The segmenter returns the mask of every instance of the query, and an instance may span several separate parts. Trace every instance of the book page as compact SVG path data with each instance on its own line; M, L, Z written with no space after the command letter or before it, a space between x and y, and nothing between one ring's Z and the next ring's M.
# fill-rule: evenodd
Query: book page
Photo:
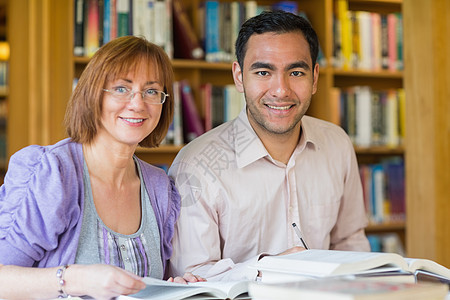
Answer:
M214 281L210 282L206 281L207 282L203 282L189 283L190 286L203 287L218 289L222 291L228 297L232 299L248 291L248 281Z
M389 269L392 270L395 264L397 269L407 269L407 265L404 259L400 255L392 253L361 252L351 251L323 250L312 249L282 256L266 256L257 263L256 268L262 270L278 271L316 276L327 276L334 275L353 274L372 269L377 267L377 272L381 271L380 267L390 264Z
M450 279L450 269L447 268L431 260L425 259L424 259L405 258L411 272L415 272L417 270L423 270L431 272L440 275L449 279Z
M184 284L169 282L145 276L144 281L148 285L145 289L135 294L128 296L121 296L117 299L141 299L162 300L181 299L183 298L201 294L207 294L209 299L216 298L234 298L239 295L247 292L248 281L230 282L201 282Z

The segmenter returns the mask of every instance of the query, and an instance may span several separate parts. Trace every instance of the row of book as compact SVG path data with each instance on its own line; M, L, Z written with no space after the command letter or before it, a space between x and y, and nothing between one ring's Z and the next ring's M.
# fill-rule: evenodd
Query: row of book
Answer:
M377 252L396 253L405 256L405 249L403 243L401 239L397 233L391 233L371 234L367 235L372 252Z
M194 28L186 10L181 0L75 0L75 10L74 55L91 57L100 46L117 37L128 35L142 36L158 45L162 46L170 58L193 59L204 59L209 62L229 62L235 59L234 46L240 27L247 19L267 10L279 9L302 15L307 18L306 14L298 9L298 4L294 1L284 1L269 5L258 4L255 0L243 1L228 1L208 0L200 2L197 14L199 18L197 28ZM326 64L322 49L320 49L318 62L322 65Z
M402 144L405 132L405 94L404 89L373 90L368 86L356 86L347 88L333 88L331 92L331 105L333 106L331 120L333 122L340 125L348 134L356 146L366 147L375 146L381 146L396 147Z
M403 22L401 12L383 14L364 11L350 11L348 8L348 0L337 0L335 10L333 27L334 33L334 45L333 66L347 70L353 69L370 70L380 70L384 69L392 71L403 70Z
M173 54L172 33L172 0L75 0L74 32L74 55L90 57L97 51L99 47L117 37L131 35L142 36L160 46L163 47L171 58Z
M262 4L254 0L246 1L234 1L230 2L226 1L220 2L216 0L208 0L204 2L200 8L203 12L199 14L206 16L199 22L202 29L199 33L199 37L205 52L205 60L211 62L228 62L234 60L235 56L234 51L235 42L241 26L247 19L259 14L264 11L279 10L287 11L308 18L305 12L298 9L298 1L283 1L277 2L271 5ZM326 59L320 46L319 52L318 63L322 66L326 66Z
M174 118L164 142L165 144L182 145L189 142L211 129L238 116L240 112L245 105L245 101L242 94L237 91L234 85L216 86L209 83L202 85L200 93L197 98L201 100L201 103L196 103L194 99L194 94L188 80L185 79L174 83Z
M366 211L370 221L373 223L401 222L405 221L405 171L403 158L399 157L392 157L375 164L360 164L359 169L362 185Z

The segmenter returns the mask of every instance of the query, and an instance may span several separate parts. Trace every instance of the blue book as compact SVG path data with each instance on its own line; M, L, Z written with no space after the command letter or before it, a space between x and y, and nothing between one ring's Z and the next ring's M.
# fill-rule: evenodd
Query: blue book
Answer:
M299 13L298 12L298 5L296 1L281 1L276 3L272 6L273 11L274 10L280 10L285 11L295 14Z
M373 164L372 167L372 204L373 210L372 215L375 222L378 223L385 221L384 209L385 193L385 172L384 168L382 164Z
M204 2L205 8L205 52L206 56L205 57L206 61L211 62L215 62L220 60L220 43L219 20L219 2L214 0L209 0Z
M110 0L104 0L104 5L103 14L104 12L103 19L103 44L109 43L111 34L110 35L111 29L110 23L111 21L111 5Z

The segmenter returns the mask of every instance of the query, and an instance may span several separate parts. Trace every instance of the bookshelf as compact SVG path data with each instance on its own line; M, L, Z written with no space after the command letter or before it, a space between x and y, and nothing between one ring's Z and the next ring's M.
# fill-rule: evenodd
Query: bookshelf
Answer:
M23 34L15 34L12 43L17 52L11 58L15 64L11 80L14 84L11 97L16 99L11 107L9 127L13 128L7 133L11 138L8 144L8 155L25 146L33 143L44 144L53 143L65 137L62 126L65 105L70 96L73 78L79 76L90 58L73 56L74 8L73 1L48 0L42 3L23 0L16 0L11 2L9 13L11 17L12 30L26 29ZM332 67L331 63L333 54L333 26L334 0L298 0L299 8L305 12L316 30L327 62L326 66L320 69L318 92L314 96L308 114L326 120L331 120L334 113L330 107L331 89L335 87L343 88L358 85L368 85L375 89L399 88L403 87L403 71L373 71L347 70ZM216 85L232 84L231 63L223 62L218 63L181 59L173 59L176 80L188 78L198 106L200 106L200 86L205 83ZM348 0L349 10L365 10L381 13L402 11L402 0ZM392 147L376 146L378 147L356 147L359 162L375 162L390 155L403 156L408 151L404 146ZM137 155L153 164L170 164L181 147L165 145L157 149L138 149ZM392 224L372 225L367 229L369 233L400 232L404 240L405 234L405 224L401 222ZM182 0L195 29L199 27L199 0ZM21 116L24 110L30 117L24 121ZM266 5L276 2L264 0L257 2ZM27 90L19 89L23 85L31 87ZM30 16L24 21L23 14ZM42 35L42 39L35 38Z

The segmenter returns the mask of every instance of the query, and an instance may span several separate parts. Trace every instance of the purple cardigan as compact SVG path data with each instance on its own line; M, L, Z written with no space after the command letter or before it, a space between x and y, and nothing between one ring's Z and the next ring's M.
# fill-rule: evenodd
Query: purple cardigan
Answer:
M4 184L0 188L0 264L12 264L22 266L51 267L74 263L82 224L84 196L83 173L83 156L81 144L75 143L69 139L65 139L54 145L46 146L29 146L17 152L11 157ZM161 243L161 255L165 270L168 261L172 253L171 241L174 231L174 225L178 217L180 209L180 197L172 181L162 169L150 165L138 159L142 172L145 185L158 223Z

